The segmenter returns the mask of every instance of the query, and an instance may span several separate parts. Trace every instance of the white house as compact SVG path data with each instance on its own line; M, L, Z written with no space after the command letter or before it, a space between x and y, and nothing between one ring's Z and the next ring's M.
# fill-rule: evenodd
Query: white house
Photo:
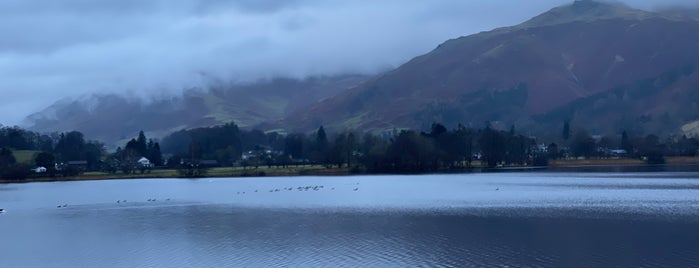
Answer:
M45 167L41 166L39 167L37 167L32 170L36 173L43 173L47 172L47 169Z
M144 157L142 157L136 162L142 167L149 167L147 168L153 167L153 165L150 161L150 160Z

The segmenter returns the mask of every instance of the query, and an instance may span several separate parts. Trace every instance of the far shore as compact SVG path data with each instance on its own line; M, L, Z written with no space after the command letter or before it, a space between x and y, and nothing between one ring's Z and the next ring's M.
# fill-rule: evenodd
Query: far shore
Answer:
M186 179L209 178L234 178L257 177L283 177L306 176L337 176L360 175L383 175L386 173L351 172L347 167L339 168L335 167L329 168L323 165L302 165L298 166L278 167L261 166L257 167L217 167L208 169L205 176L192 178L180 176L176 169L157 169L142 173L138 172L130 174L117 173L113 174L102 172L86 172L78 176L64 177L60 176L52 177L31 177L24 180L0 180L0 183L18 183L41 182L104 180L143 179L170 179L177 178ZM699 171L699 157L667 157L665 163L660 165L649 165L640 159L623 158L595 159L568 159L550 160L547 166L534 167L530 166L507 166L494 168L476 167L454 170L446 170L440 173L506 172L535 171L576 172L593 172L597 171L618 172L651 171Z

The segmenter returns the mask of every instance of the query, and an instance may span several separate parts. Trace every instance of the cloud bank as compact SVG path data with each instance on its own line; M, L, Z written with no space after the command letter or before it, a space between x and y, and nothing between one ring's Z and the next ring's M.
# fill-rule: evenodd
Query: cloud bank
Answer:
M162 0L2 0L0 7L0 123L7 125L18 124L27 114L35 112L61 98L79 96L92 93L120 93L143 97L177 93L184 89L204 86L211 80L242 82L279 76L300 78L310 75L328 75L344 73L373 73L400 65L411 58L429 51L445 40L503 26L514 25L558 5L567 4L570 0L539 0L535 1L505 0L480 1L472 0L359 0L355 1L311 0L182 0L178 1ZM629 0L624 2L635 7L650 9L658 5L685 4L692 1Z

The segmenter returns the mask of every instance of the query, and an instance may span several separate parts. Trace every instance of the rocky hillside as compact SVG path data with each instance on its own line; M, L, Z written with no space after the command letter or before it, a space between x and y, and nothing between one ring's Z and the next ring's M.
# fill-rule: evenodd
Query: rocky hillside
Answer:
M691 16L643 11L620 5L587 0L582 0L550 10L519 25L497 29L447 41L429 53L415 58L402 66L289 117L277 125L300 130L309 130L321 125L334 129L348 128L378 130L398 128L420 128L437 121L452 125L459 124L481 126L487 121L545 131L560 127L566 118L597 132L613 132L632 127L637 131L662 133L680 131L682 125L699 119L698 101L699 77L695 67L699 67L699 21Z

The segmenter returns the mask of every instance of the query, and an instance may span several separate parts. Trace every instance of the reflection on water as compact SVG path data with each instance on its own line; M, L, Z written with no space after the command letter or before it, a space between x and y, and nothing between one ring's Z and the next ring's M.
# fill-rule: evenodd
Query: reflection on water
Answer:
M699 182L697 173L582 174L527 173L421 176L381 176L326 178L311 177L293 178L172 180L130 180L0 185L0 206L8 211L0 216L0 267L54 266L124 267L319 266L387 266L592 267L683 267L699 265L699 231L695 227L699 221Z

